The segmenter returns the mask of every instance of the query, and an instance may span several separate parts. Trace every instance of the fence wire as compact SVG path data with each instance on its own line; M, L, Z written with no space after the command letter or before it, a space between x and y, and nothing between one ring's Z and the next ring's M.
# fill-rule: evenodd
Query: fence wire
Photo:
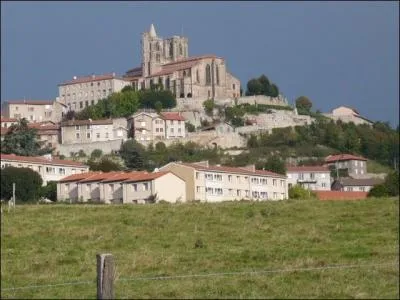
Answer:
M129 281L161 280L172 280L177 279L207 277L224 276L247 275L255 275L273 273L303 272L304 271L317 271L333 269L345 269L365 267L397 266L398 266L398 262L393 263L377 264L353 265L332 265L317 267L310 267L286 269L268 270L243 271L233 272L208 273L198 274L175 275L167 276L138 277L126 278L118 278L114 281L124 282ZM94 280L90 280L86 281L68 282L62 283L43 285L34 285L18 287L2 288L1 287L1 291L6 291L19 290L41 288L45 288L62 286L75 285L95 284L98 281Z

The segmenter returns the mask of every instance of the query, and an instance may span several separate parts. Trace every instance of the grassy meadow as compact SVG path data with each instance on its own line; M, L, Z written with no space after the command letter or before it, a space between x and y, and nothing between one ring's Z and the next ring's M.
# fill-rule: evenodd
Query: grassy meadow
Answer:
M399 242L399 200L392 198L355 201L317 201L243 202L208 204L197 203L170 205L166 204L105 206L101 205L17 205L15 212L3 213L1 220L1 298L58 298L91 299L96 298L96 253L113 253L115 260L116 269L115 298L343 298L399 298L399 268L398 264ZM260 271L263 270L290 270L285 272L250 274L229 274L214 276L182 277L162 280L131 280L146 277ZM311 270L292 270L302 268L323 268L332 265L379 265L359 267ZM76 284L57 285L72 282ZM22 289L9 289L30 286ZM44 287L39 285L56 285Z

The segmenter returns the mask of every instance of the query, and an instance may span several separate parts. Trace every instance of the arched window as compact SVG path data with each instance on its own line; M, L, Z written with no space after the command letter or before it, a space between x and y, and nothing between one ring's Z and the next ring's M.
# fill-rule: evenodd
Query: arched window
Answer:
M182 44L179 44L179 55L183 55L183 51Z
M219 77L219 68L217 64L216 67L216 83L218 86L220 82Z
M199 70L197 70L196 73L196 79L197 83L201 83L200 82Z
M205 76L206 85L210 85L211 83L211 68L209 64L207 64L205 72L206 73Z
M156 43L156 51L160 51L160 43Z
M173 43L171 40L169 47L169 56L172 57L173 57Z

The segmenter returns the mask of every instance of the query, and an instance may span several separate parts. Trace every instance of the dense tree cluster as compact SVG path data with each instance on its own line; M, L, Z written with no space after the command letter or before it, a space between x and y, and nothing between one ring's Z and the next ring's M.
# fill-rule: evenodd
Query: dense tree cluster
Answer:
M247 86L246 96L257 95L263 95L272 97L276 97L279 96L279 89L277 85L273 83L271 83L267 77L263 74L258 78L253 78L248 81Z
M41 195L42 187L43 180L39 173L29 168L6 167L1 170L1 199L5 199L10 200L13 194L13 183L15 183L15 196L17 201L27 202L28 201L34 201L39 199Z
M136 91L131 87L129 86L122 89L121 92L114 93L104 99L100 100L94 105L86 107L81 111L77 113L70 111L65 115L64 120L69 120L73 118L80 119L91 119L95 120L97 119L112 118L127 117L135 113L139 108L150 108L159 111L162 109L172 108L176 106L176 100L172 93L168 90L158 89L153 89Z
M40 141L39 137L37 133L37 129L28 127L28 121L24 118L19 120L16 124L11 125L2 142L1 143L1 153L11 154L12 153L17 155L26 156L38 156L53 152L53 149L44 145L44 141Z
M377 122L373 126L363 125L356 125L353 123L344 123L340 121L327 120L322 117L310 125L282 128L274 128L271 134L266 133L262 134L257 137L254 136L249 138L248 143L249 148L272 147L284 149L295 149L308 148L309 152L307 156L314 156L319 157L327 155L326 151L319 150L321 145L335 153L351 153L361 155L385 165L393 166L393 163L399 161L399 134L386 123Z
M391 197L398 196L399 194L399 172L397 171L391 171L386 177L384 182L375 186L369 191L368 196L369 197Z

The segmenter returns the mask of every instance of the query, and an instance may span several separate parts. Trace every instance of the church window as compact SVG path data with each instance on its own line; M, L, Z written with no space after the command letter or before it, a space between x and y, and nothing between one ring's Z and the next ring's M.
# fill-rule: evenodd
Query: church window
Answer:
M157 43L156 46L156 51L160 51L160 43Z
M219 68L217 64L216 69L216 82L218 86L219 84L220 81L219 80Z
M200 82L199 70L197 70L196 73L196 79L197 83L201 83Z
M183 76L186 76L187 75L185 70L184 72L183 70Z
M148 63L148 75L150 75L150 63Z
M172 57L173 57L173 43L171 40L169 48L169 56Z
M211 83L211 68L209 64L206 67L205 77L206 85L210 85Z
M179 54L182 55L183 55L183 51L182 44L180 44L179 47Z

